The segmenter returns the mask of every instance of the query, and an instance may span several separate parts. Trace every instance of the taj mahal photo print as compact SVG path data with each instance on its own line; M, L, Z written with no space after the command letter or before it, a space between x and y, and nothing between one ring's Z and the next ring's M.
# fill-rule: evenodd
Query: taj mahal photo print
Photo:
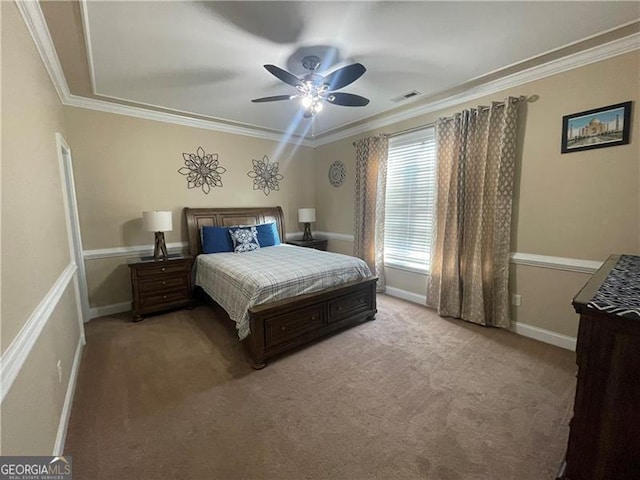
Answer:
M561 153L566 153L591 149L628 144L630 131L631 101L627 102L591 110L564 116L563 123Z

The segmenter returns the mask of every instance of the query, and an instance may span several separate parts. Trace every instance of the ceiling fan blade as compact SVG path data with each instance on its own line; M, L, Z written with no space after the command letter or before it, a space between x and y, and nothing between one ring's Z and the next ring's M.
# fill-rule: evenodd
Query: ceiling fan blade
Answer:
M254 103L259 103L275 101L288 100L292 98L292 96L290 95L276 95L278 96L274 96L264 97L250 100Z
M346 93L337 92L333 92L326 97L326 101L330 103L335 105L346 106L365 106L369 103L369 99L358 95Z
M299 86L304 87L305 85L303 81L298 77L274 65L268 64L263 66L268 71L282 81L290 85L295 87Z
M337 90L350 84L356 80L366 72L366 68L360 63L356 63L340 68L324 77L324 82L329 85L329 90Z

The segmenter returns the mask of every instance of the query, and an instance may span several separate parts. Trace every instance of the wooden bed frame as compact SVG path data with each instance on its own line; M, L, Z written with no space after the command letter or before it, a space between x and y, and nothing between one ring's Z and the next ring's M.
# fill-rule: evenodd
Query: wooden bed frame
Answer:
M314 340L331 334L348 327L373 319L376 313L376 276L362 280L350 282L315 293L302 295L270 303L254 306L249 311L251 333L245 340L251 355L254 369L265 368L267 359L299 347ZM239 208L187 208L183 209L186 219L190 253L194 258L202 252L200 231L203 226L255 225L270 222L276 222L280 238L285 242L284 216L281 207Z

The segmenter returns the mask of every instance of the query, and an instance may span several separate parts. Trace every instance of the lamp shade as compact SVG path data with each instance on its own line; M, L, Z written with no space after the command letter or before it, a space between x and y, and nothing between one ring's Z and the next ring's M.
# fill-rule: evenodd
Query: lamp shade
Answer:
M316 213L315 208L300 208L302 209L298 209L298 217L299 223L308 223L315 222L316 220Z
M172 211L144 211L142 217L143 223L143 227L146 231L155 232L161 232L172 231Z

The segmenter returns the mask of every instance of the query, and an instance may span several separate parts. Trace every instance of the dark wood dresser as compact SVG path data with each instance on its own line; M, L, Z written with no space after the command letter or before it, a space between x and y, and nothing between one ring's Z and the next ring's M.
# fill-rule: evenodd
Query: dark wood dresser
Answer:
M134 258L128 260L131 276L133 299L132 306L134 321L140 321L144 315L186 306L193 307L193 302L191 272L193 257L189 256L171 256L166 260L157 260L152 257Z
M580 318L576 352L576 360L578 367L576 394L566 457L565 472L558 478L573 480L640 480L640 257L631 255L612 255L574 298L573 305Z

